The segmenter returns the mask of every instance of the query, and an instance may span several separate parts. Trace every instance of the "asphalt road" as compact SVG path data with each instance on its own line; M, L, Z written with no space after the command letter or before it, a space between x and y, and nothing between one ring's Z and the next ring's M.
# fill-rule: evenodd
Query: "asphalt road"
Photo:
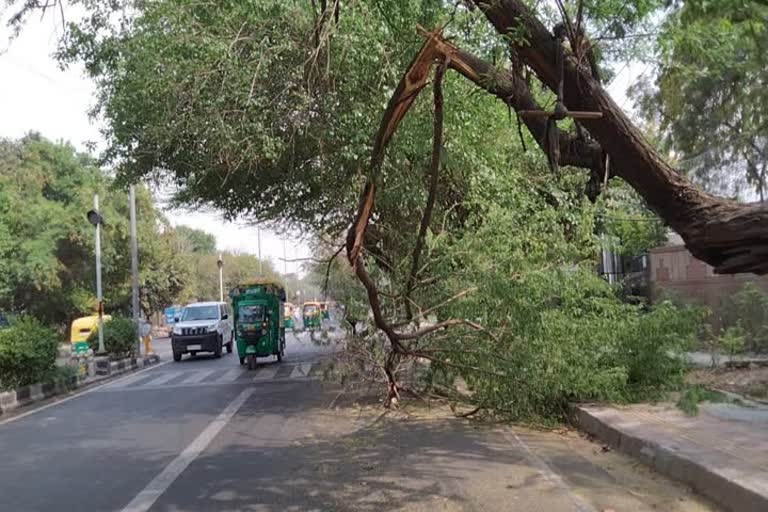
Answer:
M439 410L414 409L411 414L385 414L376 406L331 405L339 393L316 379L323 359L329 356L330 347L317 347L305 334L300 337L289 336L286 359L250 371L240 366L234 353L218 359L203 357L166 363L89 390L76 397L0 423L0 511L114 511L118 512L380 510L483 510L558 511L643 510L689 511L716 510L679 486L647 472L643 468L572 433L543 432L453 419ZM165 350L162 340L155 345L160 354Z

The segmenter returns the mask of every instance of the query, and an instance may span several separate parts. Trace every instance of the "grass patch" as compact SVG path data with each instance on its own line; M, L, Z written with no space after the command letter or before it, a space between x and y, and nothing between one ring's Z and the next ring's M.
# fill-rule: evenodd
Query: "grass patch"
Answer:
M727 396L722 393L708 389L702 386L697 385L691 387L684 391L677 403L676 406L688 416L696 416L699 411L699 404L703 402L711 402L713 403L729 401Z

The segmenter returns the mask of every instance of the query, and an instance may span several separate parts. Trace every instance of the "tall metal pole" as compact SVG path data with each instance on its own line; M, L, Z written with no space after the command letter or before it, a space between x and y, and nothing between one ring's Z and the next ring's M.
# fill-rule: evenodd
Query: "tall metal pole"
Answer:
M104 344L103 329L103 300L102 287L101 264L101 253L100 230L101 221L96 224L95 248L96 264L96 280L97 290L98 312L98 352L102 353L106 352ZM94 194L94 209L97 213L99 210L99 203L98 194Z
M263 267L261 251L261 243L260 228L261 227L257 226L257 232L258 248L259 270L259 276L263 278Z
M290 296L288 292L288 281L287 264L286 241L284 237L283 240L283 250L284 272L284 277L286 292L286 294L289 298Z
M130 185L129 190L130 233L131 263L131 282L132 304L133 319L136 326L137 334L137 354L141 354L141 327L140 323L139 290L138 259L137 234L136 219L135 190L134 185Z
M217 264L219 272L219 278L220 298L220 302L224 302L223 285L223 259L221 253L219 253Z

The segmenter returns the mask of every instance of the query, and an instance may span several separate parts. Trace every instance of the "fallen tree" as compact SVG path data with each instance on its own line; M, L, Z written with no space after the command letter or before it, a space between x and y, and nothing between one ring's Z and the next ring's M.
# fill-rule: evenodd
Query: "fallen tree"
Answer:
M711 265L720 273L752 272L762 274L768 272L768 209L764 204L744 204L714 196L698 189L672 167L649 145L640 132L609 96L591 70L574 53L565 53L562 59L562 85L558 79L559 73L556 67L559 41L522 2L515 0L476 1L477 5L500 34L507 36L512 54L532 70L540 81L555 93L561 87L565 105L569 110L598 112L599 119L584 119L579 121L592 137L589 141L572 134L559 134L557 151L548 146L547 121L540 117L526 116L524 120L532 135L545 152L555 152L560 164L589 169L596 177L603 173L621 177L634 188L666 223L681 235L687 247L695 256ZM376 170L381 164L387 144L418 94L427 83L430 69L436 62L443 61L479 86L502 99L517 112L541 111L519 70L497 71L493 66L445 41L436 31L431 34L402 78L387 107L375 140L371 162L371 176L365 187L355 220L348 234L348 257L352 266L357 264L369 217L373 209L376 187ZM516 41L514 34L525 33L524 41ZM608 155L609 167L601 156Z

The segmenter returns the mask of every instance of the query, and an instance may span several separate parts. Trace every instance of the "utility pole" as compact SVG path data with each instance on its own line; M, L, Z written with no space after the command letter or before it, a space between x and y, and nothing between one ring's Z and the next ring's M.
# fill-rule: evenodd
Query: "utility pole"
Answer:
M138 263L137 231L136 222L135 186L130 184L129 191L130 232L131 266L131 281L132 303L133 319L136 326L137 336L137 354L141 354L141 332L139 304L139 286Z
M104 344L103 331L103 300L102 287L101 264L101 253L100 230L100 225L104 222L99 212L99 201L98 194L94 194L94 209L87 213L88 221L96 228L95 237L96 276L98 311L98 353L102 354L106 352Z
M220 298L220 302L224 302L223 285L223 259L221 253L219 253L217 264L219 272L219 278Z
M286 292L286 294L289 298L290 296L288 293L288 281L287 266L286 245L286 241L284 237L283 240L283 250L284 272L284 277Z
M258 248L259 270L259 276L263 278L263 264L262 262L261 243L260 228L261 227L257 226L257 234Z

